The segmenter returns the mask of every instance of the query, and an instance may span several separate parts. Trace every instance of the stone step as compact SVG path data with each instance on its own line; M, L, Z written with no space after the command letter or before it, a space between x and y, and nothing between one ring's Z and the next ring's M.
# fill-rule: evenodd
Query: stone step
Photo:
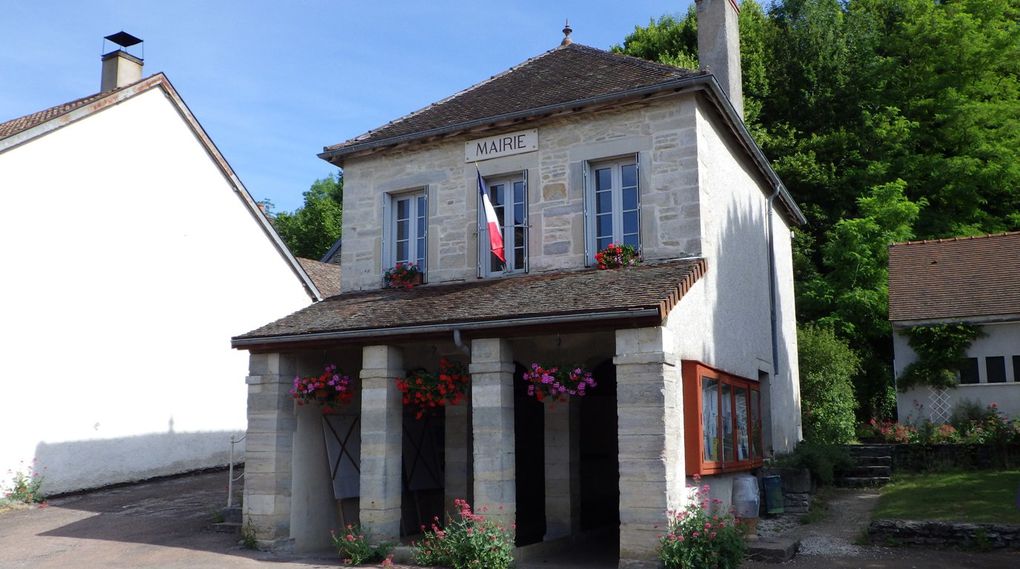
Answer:
M857 456L852 458L853 462L858 466L892 466L892 456Z
M224 533L228 533L240 535L242 524L238 522L221 522L212 524L212 529L217 532Z
M774 537L772 538L760 538L746 541L746 554L750 559L760 561L772 563L783 563L793 558L799 548L800 541L788 538L780 537Z
M852 457L869 456L892 456L891 445L850 445L846 447Z
M861 465L859 464L842 473L843 477L859 477L863 478L874 477L883 477L887 478L891 476L891 467L887 465Z
M221 511L221 515L224 522L241 524L243 519L241 506L233 506L228 508L223 508Z
M857 488L864 487L873 487L882 486L886 484L890 481L890 477L886 476L854 477L849 477L839 478L838 483L840 486Z

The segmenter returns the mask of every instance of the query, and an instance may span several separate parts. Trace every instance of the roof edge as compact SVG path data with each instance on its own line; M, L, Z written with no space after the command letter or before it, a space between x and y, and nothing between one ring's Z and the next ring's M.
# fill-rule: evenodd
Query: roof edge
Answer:
M912 245L937 244L941 243L960 242L1020 235L1020 231L1007 231L973 236L963 236L943 238L931 239L915 240L900 242L896 242L889 245L890 248Z

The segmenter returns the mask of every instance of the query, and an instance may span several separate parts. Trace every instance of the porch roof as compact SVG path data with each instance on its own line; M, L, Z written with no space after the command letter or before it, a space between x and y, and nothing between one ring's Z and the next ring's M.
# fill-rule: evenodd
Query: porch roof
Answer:
M314 304L284 318L232 339L232 347L253 350L328 342L363 341L369 338L449 333L455 330L509 329L524 330L536 326L579 324L585 327L635 325L658 325L706 270L705 259L695 258L632 267L625 270L585 270L537 274L506 278L421 286L408 290L384 289L343 293Z

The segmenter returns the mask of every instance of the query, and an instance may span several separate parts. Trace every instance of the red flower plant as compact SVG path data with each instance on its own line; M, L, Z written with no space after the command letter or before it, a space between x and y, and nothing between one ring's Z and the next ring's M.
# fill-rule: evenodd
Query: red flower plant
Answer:
M336 365L328 364L320 376L295 377L290 393L300 406L312 402L322 405L324 414L331 414L339 411L340 406L350 403L353 398L353 393L350 377L337 371Z
M384 275L384 280L387 287L394 288L410 289L422 282L421 276L421 272L416 263L398 263L392 268L387 270Z
M541 402L548 398L554 401L565 401L569 397L582 397L597 385L590 371L580 367L566 368L552 367L546 368L537 363L532 363L530 369L523 374L522 379L528 383L527 393Z
M467 385L470 377L462 364L442 358L439 363L439 373L435 374L419 369L410 371L405 378L396 378L396 386L401 393L403 404L417 407L415 418L420 419L431 410L449 405L458 405L464 400Z
M637 250L631 245L617 245L611 243L602 250L595 254L595 259L599 269L605 270L626 267L638 264L640 261L640 256Z

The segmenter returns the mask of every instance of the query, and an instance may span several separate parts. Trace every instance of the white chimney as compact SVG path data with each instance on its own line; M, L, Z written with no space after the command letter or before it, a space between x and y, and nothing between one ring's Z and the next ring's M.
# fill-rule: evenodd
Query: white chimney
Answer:
M143 61L142 56L129 53L126 48L142 44L142 40L122 31L103 38L107 41L117 45L118 47L102 56L101 93L123 87L142 79ZM136 49L141 53L141 47Z
M738 20L739 8L735 0L696 0L697 8L698 50L700 66L711 71L716 78L738 114L743 117L742 83Z

